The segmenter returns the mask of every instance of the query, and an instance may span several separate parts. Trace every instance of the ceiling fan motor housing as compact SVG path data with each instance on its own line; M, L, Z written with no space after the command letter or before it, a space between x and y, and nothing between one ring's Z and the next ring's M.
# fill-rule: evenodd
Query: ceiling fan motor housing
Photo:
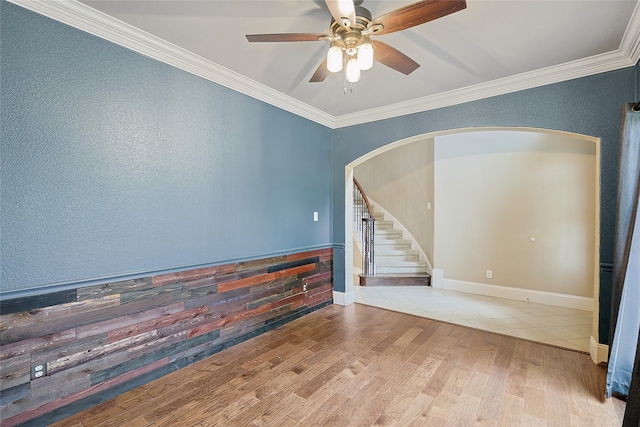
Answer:
M356 16L356 23L348 27L346 27L332 19L330 30L331 35L340 43L340 47L345 50L348 55L353 56L357 51L358 47L365 38L363 34L367 29L372 19L371 12L365 8L357 5L355 6Z

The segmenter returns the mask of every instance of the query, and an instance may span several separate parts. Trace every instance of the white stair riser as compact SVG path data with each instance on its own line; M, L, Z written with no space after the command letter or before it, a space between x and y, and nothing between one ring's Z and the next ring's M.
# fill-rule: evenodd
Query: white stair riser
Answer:
M422 262L418 261L409 261L395 260L394 259L393 264L386 264L383 262L379 262L375 265L386 266L411 267L420 268L425 268L426 264Z
M410 250L411 246L411 242L406 240L380 239L374 239L374 247L383 247L400 248L404 248Z
M376 264L392 264L398 262L418 262L420 258L416 255L380 255L376 253L374 255Z
M375 223L374 246L375 268L377 274L427 274L427 265L423 262L419 261L419 253L411 248L411 241L402 238L404 233L400 230L394 229L394 221L385 221L382 213L374 212Z
M402 232L397 230L376 230L375 234L375 238L386 239L388 240L393 239L402 239Z
M376 231L381 230L389 230L393 229L393 227L394 223L390 221L382 221L378 222L376 221L375 225L375 229Z

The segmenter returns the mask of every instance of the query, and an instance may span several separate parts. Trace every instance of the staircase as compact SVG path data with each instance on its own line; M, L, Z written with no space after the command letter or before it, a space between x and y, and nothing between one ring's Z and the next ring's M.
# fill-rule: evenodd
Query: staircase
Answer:
M373 215L375 219L374 252L375 270L375 276L360 276L360 286L410 286L415 285L430 286L430 276L427 272L427 264L419 259L419 252L411 248L411 241L403 238L402 230L395 229L393 221L385 220L384 214L374 211Z

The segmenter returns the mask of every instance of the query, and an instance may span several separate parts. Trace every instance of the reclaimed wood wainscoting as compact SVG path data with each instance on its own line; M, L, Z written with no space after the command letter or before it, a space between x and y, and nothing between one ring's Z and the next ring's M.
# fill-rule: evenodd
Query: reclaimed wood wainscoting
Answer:
M1 426L42 425L64 418L256 336L332 303L333 250L329 248L312 251L85 287L43 295L2 301L0 320ZM46 374L37 378L33 367L43 365Z

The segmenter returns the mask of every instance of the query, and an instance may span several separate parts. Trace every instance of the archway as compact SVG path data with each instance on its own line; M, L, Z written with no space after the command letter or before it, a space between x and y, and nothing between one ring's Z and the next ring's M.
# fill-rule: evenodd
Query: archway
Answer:
M352 205L352 190L353 168L385 152L396 149L404 145L413 143L430 138L437 140L448 135L497 131L523 132L552 135L567 138L591 145L595 154L593 176L594 176L593 213L595 219L592 238L595 243L591 251L593 255L593 299L589 301L593 311L591 345L595 347L596 354L599 349L597 345L599 308L597 303L599 294L599 253L598 249L599 235L599 211L600 189L599 177L600 153L600 142L599 138L566 132L534 128L508 127L480 127L476 128L466 128L423 134L397 141L372 151L349 163L345 168L345 236L352 236L352 224L350 220ZM353 279L353 243L351 238L345 238L345 296L345 302L349 304L349 295L353 296L354 286ZM602 359L602 355L594 354L594 348L592 348L592 357L598 361ZM434 267L437 273L439 263L435 262ZM522 294L513 296L514 299L522 298ZM442 287L442 282L436 281L436 286ZM581 301L584 308L585 302ZM473 292L465 289L457 289Z

